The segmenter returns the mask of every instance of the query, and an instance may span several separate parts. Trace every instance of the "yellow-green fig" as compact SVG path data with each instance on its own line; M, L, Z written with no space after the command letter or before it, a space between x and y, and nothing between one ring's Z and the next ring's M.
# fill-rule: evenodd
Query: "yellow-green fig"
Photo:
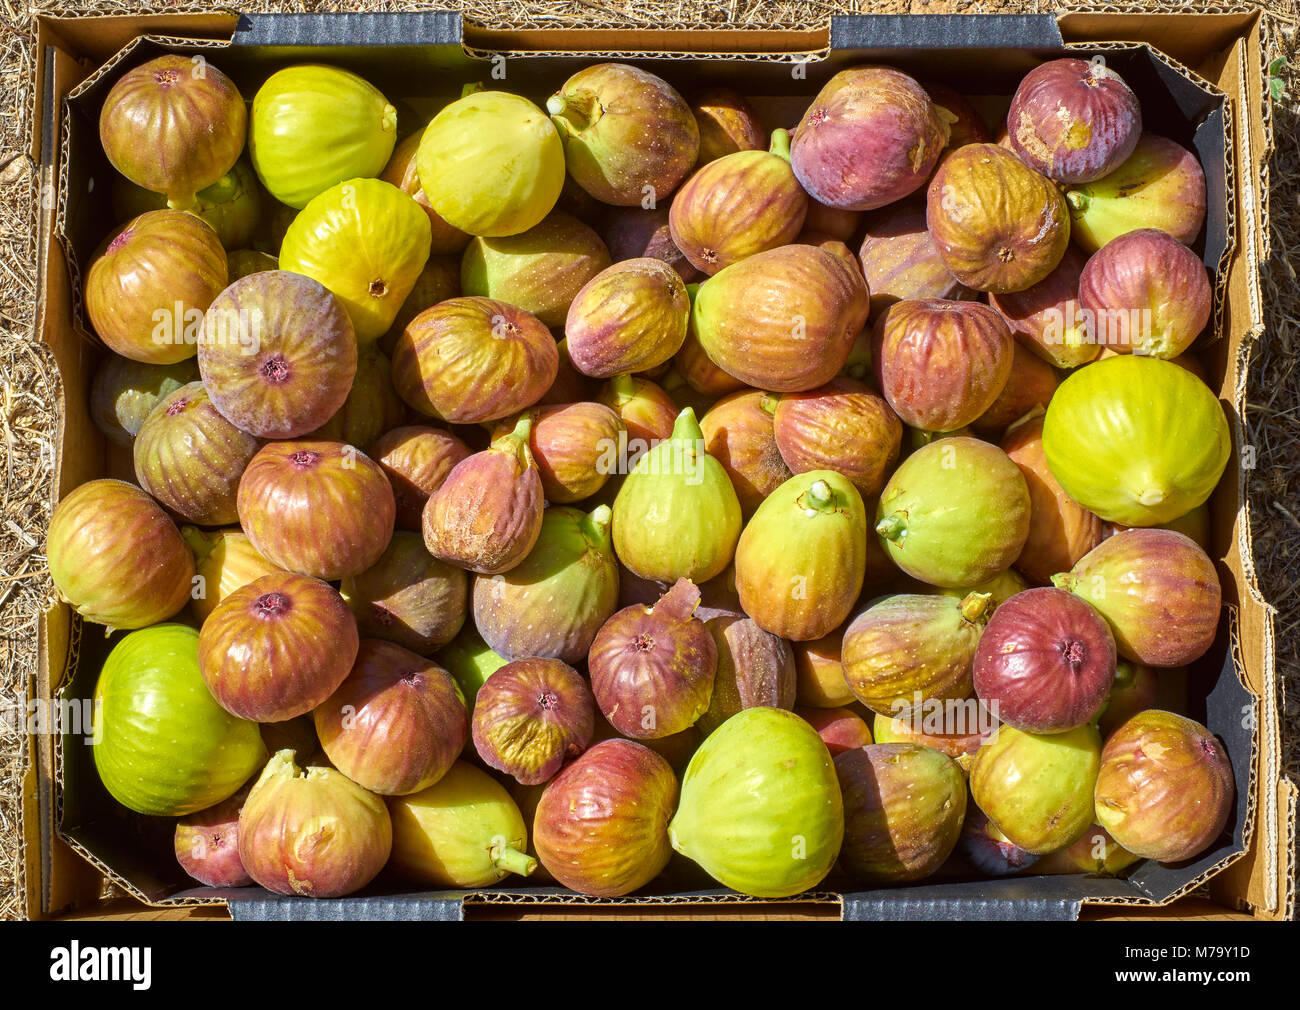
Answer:
M815 470L796 475L781 485L761 504L743 531L736 551L736 585L742 607L758 626L780 637L805 642L825 636L845 620L861 592L866 570L866 510L859 491L846 477L832 470Z
M744 708L713 732L694 754L683 777L680 804L667 832L673 848L696 862L721 884L756 897L786 897L815 887L833 867L844 835L844 807L832 757L815 729L793 712L767 707Z
M615 551L623 565L641 578L671 582L683 577L699 584L721 573L732 560L741 529L741 509L734 489L723 467L705 451L703 436L693 410L688 407L677 416L671 437L643 454L620 488L613 507Z

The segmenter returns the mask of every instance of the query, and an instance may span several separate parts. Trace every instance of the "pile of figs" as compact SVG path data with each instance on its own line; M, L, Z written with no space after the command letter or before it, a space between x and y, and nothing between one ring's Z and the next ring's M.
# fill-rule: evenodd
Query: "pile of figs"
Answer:
M214 64L169 54L129 69L107 95L99 124L117 219L84 273L85 321L106 347L89 406L109 445L107 472L66 494L48 526L49 569L64 601L115 638L98 679L94 763L108 793L137 814L176 819L176 859L198 881L314 897L349 895L384 873L398 887L482 888L525 877L596 896L720 885L767 899L818 889L1040 871L1121 874L1143 859L1182 863L1223 845L1235 802L1233 771L1187 672L1216 644L1223 604L1208 502L1230 459L1228 422L1193 345L1211 327L1213 279L1195 250L1206 215L1205 177L1193 153L1145 127L1137 96L1103 60L1052 59L1031 70L1011 95L970 97L881 65L836 72L802 110L718 89L684 94L650 71L615 62L583 68L541 104L495 85L469 85L425 123L352 72L320 63L279 69L247 96Z

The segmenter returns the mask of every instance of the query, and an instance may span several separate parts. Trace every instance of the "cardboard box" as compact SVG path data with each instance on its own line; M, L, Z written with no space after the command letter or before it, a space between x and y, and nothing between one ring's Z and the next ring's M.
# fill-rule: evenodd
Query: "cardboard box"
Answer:
M832 72L849 65L882 61L971 92L1009 95L1019 77L1040 59L1061 54L1104 57L1139 92L1150 127L1196 149L1206 170L1209 208L1206 230L1196 248L1217 278L1213 341L1200 348L1233 426L1234 457L1214 500L1214 550L1224 588L1224 619L1216 646L1191 671L1192 714L1225 740L1240 793L1227 835L1196 861L1170 868L1147 861L1121 879L1036 875L999 880L933 879L908 887L863 892L838 879L785 903L755 902L725 890L675 891L606 901L551 888L521 887L452 894L403 894L382 879L363 896L333 901L288 900L254 889L227 893L190 887L170 857L171 822L131 816L106 796L81 739L32 736L24 805L28 915L92 914L107 879L147 906L188 908L228 903L235 918L458 918L500 905L633 916L682 907L697 915L745 913L864 918L1076 918L1112 906L1162 907L1209 882L1209 907L1201 898L1194 914L1284 918L1293 914L1295 788L1282 777L1272 617L1255 584L1245 490L1254 462L1240 423L1252 346L1263 334L1258 268L1267 251L1266 175L1270 128L1259 13L868 16L833 17L824 31L488 30L466 26L452 13L234 16L234 13L39 18L32 146L44 186L39 241L42 288L36 335L52 348L64 383L58 437L58 495L93 477L121 473L126 460L106 445L87 413L87 388L102 350L81 319L79 271L110 225L105 194L110 175L93 127L102 97L120 72L166 50L201 53L234 77L247 97L272 70L291 62L326 61L355 69L421 117L458 93L462 83L506 72L505 86L541 99L576 69L599 59L626 59L689 87L722 82L754 96L779 123L794 118ZM41 622L38 697L88 697L107 646L100 632L59 606Z

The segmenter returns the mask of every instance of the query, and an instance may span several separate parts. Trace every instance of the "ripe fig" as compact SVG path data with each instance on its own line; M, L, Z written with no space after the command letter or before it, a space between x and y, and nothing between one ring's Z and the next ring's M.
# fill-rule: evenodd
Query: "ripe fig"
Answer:
M821 638L844 621L861 591L866 567L866 516L860 493L845 477L831 470L813 470L788 479L763 502L745 527L736 550L736 585L743 610L763 629L781 637L801 641Z
M468 582L465 572L432 557L427 551L419 534L406 531L396 532L381 556L371 568L342 580L341 592L356 618L362 636L394 642L422 656L428 656L451 641L461 629L467 615Z
M809 201L789 163L790 136L784 129L773 132L771 151L743 150L712 161L694 174L673 197L669 218L672 240L694 267L710 276L748 256L792 242L803 228Z
M782 455L775 434L775 415L779 398L758 390L742 390L719 400L699 421L708 454L719 462L730 479L745 517L752 515L766 497L793 475Z
M1016 339L1046 362L1059 368L1073 368L1094 360L1102 348L1092 340L1078 298L1080 276L1088 259L1071 244L1066 250L1059 264L1041 281L1021 291L989 295L989 304L1001 315Z
M1200 723L1169 712L1152 709L1132 717L1106 741L1095 791L1096 820L1125 849L1138 856L1176 863L1200 855L1218 839L1231 816L1235 790L1230 761L1221 743Z
M1114 877L1142 858L1119 845L1102 826L1095 824L1092 828L1064 850L1064 855L1073 868L1092 875Z
M559 366L559 352L549 331L535 316L500 301L478 297L451 298L420 313L409 323L394 345L392 367L394 384L401 398L422 414L453 423L479 423L507 417L535 403L555 380Z
M995 311L979 303L933 299L922 301L902 301L888 308L877 320L880 336L877 362L883 395L905 424L926 430L944 432L968 426L992 406L1005 387L1012 368L1013 342L1005 323Z
M358 352L353 326L341 302L317 281L283 269L253 274L230 285L214 299L204 320L204 338L197 349L200 372L214 407L236 427L262 438L298 438L320 427L344 405L357 372Z
M1095 252L1115 238L1132 230L1144 228L1159 228L1185 244L1193 244L1201 230L1206 216L1206 184L1203 170L1195 154L1170 139L1145 132L1141 137L1130 156L1113 171L1098 180L1071 187L1065 192L1075 239L1085 251Z
M461 259L461 286L465 295L487 297L513 306L536 317L549 327L563 326L572 301L581 289L611 263L608 249L593 229L569 214L556 210L535 226L521 233L503 237L476 237L466 248Z
M458 437L440 429L421 426L405 426L389 429L370 446L369 454L385 473L393 489L396 506L396 525L398 529L417 531L421 529L423 511L429 497L440 487L455 466L471 454L469 447Z
M177 613L190 598L195 574L195 561L174 523L152 497L131 483L100 478L78 486L59 502L50 519L45 549L51 578L62 600L71 605L84 619L113 628L138 629L163 621Z
M199 378L197 361L192 358L166 365L139 362L110 352L100 365L93 380L90 395L91 418L103 434L114 444L129 448L145 420L159 401L182 386Z
M951 436L921 447L899 466L883 491L876 513L876 530L887 553L904 572L921 581L944 587L964 587L978 584L1010 566L1022 552L1030 527L1030 500L1027 485L1017 466L996 446L971 438Z
M1035 582L1047 583L1055 573L1068 570L1103 540L1104 534L1102 521L1067 495L1051 472L1042 444L1043 417L1032 417L1013 427L1002 439L1002 448L1020 469L1029 491L1030 503L1029 534L1015 565Z
M1132 154L1142 130L1142 114L1139 100L1119 75L1102 62L1065 58L1047 61L1031 70L1019 83L1008 112L1007 124L1011 148L1027 165L1060 183L1090 182L1108 175Z
M911 715L926 702L968 699L972 693L972 664L986 617L987 599L981 594L972 594L961 600L946 596L901 594L885 597L859 614L844 632L842 662L845 679L855 698L871 710L889 716Z
M179 817L211 807L236 793L267 758L257 725L225 712L204 687L198 664L198 631L179 623L161 623L123 636L112 648L100 671L91 700L93 724L85 730L98 777L112 798L128 809L148 816Z
M704 438L691 408L687 407L677 417L671 437L643 454L618 490L613 509L613 532L615 549L621 563L642 578L669 581L684 578L701 583L720 573L732 561L741 527L740 504L724 468L705 451Z
M693 614L700 601L699 588L683 577L651 607L636 605L619 610L598 630L587 657L593 693L603 715L618 732L628 737L651 739L675 734L693 725L708 709L718 663L718 649L705 623Z
M328 188L316 196L300 211L286 232L279 252L279 267L317 280L342 301L361 345L373 344L388 330L425 266L430 240L430 221L413 199L391 184L373 178L356 178Z
M1085 724L1061 734L1035 735L1005 725L981 746L972 765L970 779L972 795L979 808L1013 844L1037 855L1068 846L1079 838L1093 822L1093 792L1101 762L1101 741L1095 726Z
M357 623L337 591L325 582L303 575L284 573L264 576L228 595L211 613L201 629L199 639L199 665L205 683L217 702L230 713L257 722L281 722L309 712L328 698L347 677L357 653Z
M545 103L562 142L569 175L588 193L603 203L625 206L641 205L648 195L656 201L667 198L695 165L699 150L699 129L688 105L676 90L658 76L627 64L603 63L589 66L570 77Z
M1005 601L990 618L980 638L974 659L973 674L975 691L984 705L1006 724L1031 733L1049 734L1064 732L1094 720L1104 707L1114 678L1116 659L1114 640L1104 618L1082 600L1058 588L1032 588Z
M376 877L389 858L392 844L392 823L383 801L331 767L315 766L299 767L293 751L283 750L270 758L244 804L239 823L239 850L242 861L254 881L274 893L319 898L341 897L359 890Z
M469 732L465 703L452 676L435 663L391 642L364 638L349 673L333 693L313 710L313 720L322 748L332 764L359 785L381 795L405 795L425 789L446 774L464 748Z
M771 898L786 897L815 887L830 871L841 848L845 824L843 803L831 755L814 729L792 712L756 706L737 713L709 736L692 757L682 781L681 802L668 830L673 849L693 860L720 883L744 894Z
M686 336L690 305L685 284L671 266L658 259L646 257L622 261L599 272L578 291L569 307L564 327L570 360L581 374L601 379L651 369L668 361L680 349Z
M332 581L372 568L389 543L394 529L395 505L391 487L379 466L353 447L339 442L307 440L270 442L255 455L241 478L237 500L240 524L260 554L283 569Z
M789 710L793 709L796 695L796 679L793 654L788 642L759 628L753 621L737 612L709 618L705 623L715 643L717 654L717 668L708 709L696 721L696 727L705 737L732 716L743 709L761 706Z
M128 358L149 364L172 364L194 356L198 345L210 339L203 328L203 315L228 282L227 259L215 231L195 215L171 209L146 212L125 225L93 259L84 280L84 305L90 325L109 349Z
M292 65L270 75L253 98L248 139L251 159L261 182L278 202L300 209L321 192L347 180L377 176L394 149L399 113L383 94L358 75L338 67L311 63ZM309 154L303 147L303 137L311 137L315 141Z
M1173 521L1205 502L1218 484L1232 452L1225 413L1215 394L1198 377L1174 364L1144 355L1119 355L1101 360L1068 376L1053 397L1043 423L1043 446L1051 471L1069 496L1104 520L1132 526L1153 526Z
M153 59L120 76L106 97L99 116L99 138L109 162L123 175L144 189L167 195L170 205L185 211L193 205L197 192L210 186L231 170L244 147L248 123L245 103L232 79L206 61L202 73L195 73L195 65L187 55L168 54Z
M674 358L672 364L674 370L696 394L719 397L747 388L743 382L717 366L707 355L695 334L688 328L686 338ZM698 285L689 285L687 291L698 290Z
M701 285L692 307L692 327L704 351L721 368L749 385L771 391L796 391L814 388L832 379L845 364L855 337L865 322L869 306L866 282L834 255L814 246L790 245L754 254L724 269Z
M697 168L738 151L761 150L766 146L766 132L754 110L742 96L730 89L717 87L706 90L691 101L690 107L699 131L700 142Z
M196 571L191 597L192 610L201 626L215 607L233 592L263 576L282 571L259 553L246 535L236 527L205 532L193 526L183 526L181 534L194 556Z
M430 497L423 513L423 534L426 547L434 557L467 570L490 575L509 571L526 557L538 539L542 524L544 502L540 476L528 444L532 420L524 416L513 431L495 440L488 449L475 453L456 465L441 486Z
M584 500L599 492L617 468L617 449L626 438L623 423L611 408L598 403L585 401L536 408L532 414L533 424L529 434L529 444L538 468L547 501L556 504L568 504Z
M784 394L779 399L773 416L774 436L782 458L793 473L830 469L848 477L864 496L878 494L899 456L903 425L888 403L864 384L850 378L839 377L809 392Z
M537 860L528 854L527 826L522 813L510 795L494 778L464 761L457 761L437 783L415 794L387 799L393 829L392 868L406 879L437 888L479 888L498 883L512 873L528 877L538 868Z
M920 880L933 874L950 856L960 837L966 809L966 779L955 763L948 757L928 747L910 743L889 743L864 746L836 756L834 765L843 796L845 828L839 863L855 879L874 884L889 884Z
M1075 593L1098 610L1110 625L1120 657L1156 667L1183 666L1199 658L1212 646L1218 627L1222 593L1217 572L1211 558L1188 537L1172 531L1156 529L1129 529L1109 537L1082 558L1070 572L1054 576L1052 582L1059 588Z
M541 794L534 820L534 843L542 865L559 883L580 893L614 898L638 890L663 872L672 853L667 828L678 798L678 782L668 762L644 745L627 740L612 739L598 743L560 771Z
M214 408L202 383L193 381L162 399L140 429L133 446L136 477L141 487L167 508L188 521L209 527L237 521L236 492L244 470L261 445L261 440L238 429Z
M1070 222L1064 198L1052 182L1020 161L1014 154L994 144L970 144L952 153L944 160L928 186L927 198L927 225L942 262L959 281L976 290L997 293L1021 291L1043 280L1059 263L1069 242Z
M796 176L812 198L831 207L862 211L874 209L899 200L923 186L948 140L950 116L942 115L920 84L904 73L884 66L863 66L840 71L820 90L795 130L790 156Z
M658 259L670 265L686 284L699 279L701 275L673 242L669 225L669 207L650 209L631 207L608 208L603 218L600 234L609 251L611 259L615 263L630 259L646 257Z
M417 174L434 210L450 225L472 235L495 237L521 234L542 221L557 203L565 179L565 152L560 137L539 108L525 98L502 91L480 91L466 95L442 109L424 131L416 156Z
M176 825L173 844L177 861L189 876L210 887L243 887L254 883L240 860L238 849L238 824L240 812L251 785L214 806L182 818Z
M868 746L873 742L871 730L861 716L849 708L803 708L797 707L793 710L818 732L833 758L845 752Z
M1136 229L1112 240L1089 259L1079 278L1079 298L1091 342L1124 353L1137 353L1167 359L1181 355L1204 329L1210 318L1213 296L1206 268L1194 252L1160 229Z
M523 785L537 785L550 780L567 760L581 754L592 738L595 704L585 679L569 665L557 659L533 658L510 662L492 674L477 693L472 723L474 749L487 765L510 776Z
M924 201L909 200L886 208L870 218L858 251L861 267L871 294L870 309L874 318L895 302L906 300L935 299L961 300L974 298L975 293L956 279L943 263L927 228Z
M597 400L617 413L628 431L629 440L639 442L641 452L649 448L655 440L665 440L671 437L680 409L668 394L653 381L639 376L625 375L615 377L602 386Z
M589 516L574 508L556 507L546 508L536 545L518 565L502 575L475 578L473 590L474 624L496 653L514 658L538 657L559 659L571 664L583 662L599 629L614 612L618 602L619 574L610 535L611 512L608 506L599 506Z

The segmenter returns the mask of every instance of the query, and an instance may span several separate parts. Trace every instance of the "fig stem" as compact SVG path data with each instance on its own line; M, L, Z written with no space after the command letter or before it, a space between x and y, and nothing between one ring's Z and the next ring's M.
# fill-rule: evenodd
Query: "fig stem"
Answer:
M199 192L196 197L208 202L217 204L229 202L239 195L240 187L234 170L232 169L214 183Z
M611 530L612 510L608 505L600 505L582 519L580 525L587 539L597 547L607 552L612 550Z
M1073 592L1078 580L1076 576L1069 572L1053 575L1049 581L1055 587L1069 592Z
M906 530L906 519L898 513L892 513L879 521L875 528L878 535L885 539L892 541L899 539Z
M621 403L635 398L637 390L636 381L631 373L625 373L614 377L610 381L610 390Z
M769 153L779 157L788 162L791 157L790 147L791 143L791 138L788 130L779 128L772 131Z
M219 540L221 535L216 533L209 533L191 525L183 525L180 530L183 539L198 562L206 558L215 547Z
M781 398L780 394L764 393L759 402L760 409L770 416L774 416Z
M192 193L184 196L168 197L167 204L169 209L183 211L190 211L196 206L197 200L197 195Z
M672 440L687 441L693 444L703 442L704 438L693 409L688 406L677 415L672 433Z
M552 95L547 99L546 106L548 113L553 116L561 116L567 107L567 101L563 95L558 93Z
M1067 202L1071 208L1081 213L1086 212L1089 200L1087 194L1080 190L1068 190L1065 195Z
M972 592L962 599L959 606L963 617L966 621L974 623L984 617L991 597L991 593Z
M396 133L398 121L398 113L395 107L388 103L384 109L381 118L381 128L384 133ZM477 89L482 90L482 86L480 84Z
M806 491L806 503L808 507L821 511L834 503L834 493L831 487L825 480L820 479L813 482Z
M461 91L461 98L466 98L474 94L479 93L485 90L484 85L480 82L472 82L464 85ZM384 113L387 114L387 108Z
M521 876L529 876L534 872L537 866L537 860L528 854L508 845L493 846L490 855L495 866Z

